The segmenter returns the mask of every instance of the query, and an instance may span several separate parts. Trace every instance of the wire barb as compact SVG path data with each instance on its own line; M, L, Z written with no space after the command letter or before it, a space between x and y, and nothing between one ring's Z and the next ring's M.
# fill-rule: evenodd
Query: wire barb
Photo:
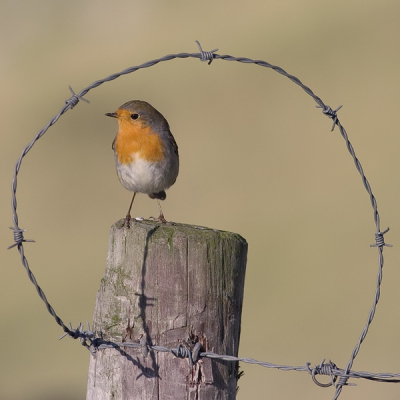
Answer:
M22 245L23 242L36 242L33 240L28 240L24 239L23 232L26 232L26 230L18 228L19 227L10 227L9 229L13 230L14 238L15 243L7 248L8 249L10 249L16 246L18 246Z
M176 349L171 349L171 353L176 357L181 358L189 358L189 362L191 368L195 362L193 362L192 351L189 349L181 346L181 344L178 344L178 348Z
M207 52L203 51L201 46L199 42L196 40L195 42L197 43L200 53L201 57L200 58L201 61L208 61L208 65L210 65L214 58L214 52L218 51L218 49L215 49L211 51Z
M357 386L357 384L353 383L348 383L349 376L340 376L338 382L336 386L336 388L339 388L343 386Z
M69 88L69 89L72 94L72 96L64 102L68 105L70 105L70 109L74 108L78 103L80 99L81 100L87 103L91 103L89 101L78 94L75 94L75 93L71 87L70 85Z
M325 105L323 106L319 105L315 107L318 108L322 108L322 112L326 115L333 120L333 124L331 129L331 133L334 130L335 126L338 122L337 111L339 111L342 107L342 105L337 108L338 109L332 110L333 109L329 106Z
M92 340L94 337L94 332L91 331L89 323L86 321L87 322L88 330L83 330L83 324L79 323L78 327L75 329L72 328L72 325L70 321L69 324L69 329L65 326L64 325L64 329L65 333L58 339L60 340L67 336L68 336L73 339L78 339L80 340L82 345L86 346L86 340Z
M327 387L334 386L335 383L337 379L337 375L333 374L332 370L337 368L337 366L331 361L328 362L330 363L324 364L325 359L323 359L319 365L314 367L315 368L310 368L310 363L306 363L306 367L308 368L308 372L310 373L315 384L316 384L321 387ZM329 383L324 384L320 382L316 379L315 375L329 375L331 380Z
M200 342L197 342L194 346L193 350L192 351L192 361L193 363L197 363L197 362L200 358L200 354L201 346Z
M386 234L389 230L389 226L385 231L381 232L380 231L375 234L375 236L376 244L373 244L369 246L372 247L381 247L385 246L389 247L393 247L394 246L390 244L386 244L384 240L384 234Z

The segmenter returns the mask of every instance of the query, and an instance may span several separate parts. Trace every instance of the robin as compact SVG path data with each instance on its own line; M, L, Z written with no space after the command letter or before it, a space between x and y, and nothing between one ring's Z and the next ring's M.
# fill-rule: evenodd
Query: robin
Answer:
M117 174L122 185L128 190L133 191L133 197L124 223L129 229L131 217L130 213L134 199L137 193L144 193L153 199L157 199L160 212L158 220L163 223L167 222L164 217L161 207L160 200L166 200L166 190L175 183L179 170L179 162L178 147L164 116L147 102L138 100L132 100L120 106L116 112L104 114L118 120L119 129L112 145L114 151Z

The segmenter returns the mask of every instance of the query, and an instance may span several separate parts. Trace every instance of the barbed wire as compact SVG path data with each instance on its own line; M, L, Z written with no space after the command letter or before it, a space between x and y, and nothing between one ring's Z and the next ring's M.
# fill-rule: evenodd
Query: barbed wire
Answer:
M307 372L311 375L312 379L318 386L325 387L333 386L338 378L345 383L349 378L366 379L377 382L381 382L400 383L400 374L382 373L376 373L361 371L347 371L338 367L331 361L325 364L325 359L318 365L311 367L309 362L302 366L279 365L263 361L258 361L251 358L222 355L207 351L201 352L201 345L198 341L191 350L179 344L177 348L149 345L143 335L139 342L130 341L122 342L116 342L106 341L96 336L90 329L89 322L86 321L88 327L88 331L83 331L83 325L79 323L78 330L81 344L89 350L93 357L96 357L96 353L100 350L113 349L118 349L122 347L126 347L140 350L143 356L147 357L149 349L156 352L171 353L176 357L189 359L189 365L192 366L202 358L208 358L221 360L225 361L242 362L249 364L259 365L266 368L278 369L284 371L290 371ZM328 375L332 380L328 383L321 383L316 379L315 375ZM66 333L59 338L62 339L69 334ZM71 337L75 339L76 333ZM346 383L350 386L356 384Z
M319 366L310 369L310 362L302 367L293 367L268 363L246 358L242 358L206 352L199 353L199 356L230 361L238 361L256 364L269 368L275 368L286 371L292 370L301 371L306 371L311 374L315 383L322 387L334 385L337 379L335 395L333 400L338 399L344 385L352 385L348 382L348 378L363 378L383 382L400 382L400 374L357 372L351 370L354 361L367 334L373 319L380 296L380 290L384 262L383 255L383 246L392 246L384 242L384 235L389 231L389 227L382 232L380 228L380 219L375 198L370 185L364 173L360 162L356 156L346 131L339 121L337 113L342 106L338 107L334 110L327 105L297 78L279 67L262 60L254 60L247 58L216 54L217 49L207 52L203 51L200 43L196 41L200 53L181 53L167 55L161 58L149 61L138 66L134 66L95 82L76 94L69 86L72 95L61 109L50 121L46 126L42 128L22 152L15 165L12 183L12 202L13 222L14 244L8 248L17 247L22 263L26 270L29 278L35 287L40 297L45 304L48 311L62 328L69 337L77 339L94 354L97 350L120 346L137 347L138 344L143 349L143 344L100 342L100 338L95 338L88 324L88 330L84 332L82 323L74 330L70 324L66 326L49 303L43 291L38 284L24 254L23 242L34 242L25 239L23 234L26 230L20 228L18 222L16 191L17 191L17 179L23 159L34 145L63 114L77 105L80 100L90 103L84 97L89 91L105 83L144 68L148 68L162 62L176 59L197 58L203 61L208 61L208 66L214 60L234 61L269 68L286 77L299 86L317 103L317 108L321 108L324 115L328 116L333 122L331 132L337 126L346 143L347 148L354 161L356 168L360 175L364 186L369 195L376 227L375 242L372 246L378 248L378 267L377 282L373 304L370 310L366 324L344 370L336 367L332 362L325 364L323 360ZM180 347L173 349L157 346L147 346L146 349L170 352L178 357L189 357L193 362L193 354L185 352ZM318 374L330 375L331 379L330 384L320 384L314 376Z
M89 323L87 321L88 331L82 331L83 325L79 325L78 330L81 336L80 340L83 346L87 348L91 353L94 358L99 350L112 349L119 349L122 347L132 348L140 350L143 356L147 357L149 350L157 352L167 352L172 354L176 357L189 359L189 365L192 366L202 358L207 358L235 362L242 362L261 366L267 368L277 369L285 371L290 371L307 372L311 375L314 382L321 387L329 387L334 385L338 377L344 383L350 378L365 379L380 382L400 383L400 374L382 373L373 373L362 371L349 371L339 368L331 361L325 364L325 359L317 366L310 368L311 363L307 362L304 366L297 366L279 365L249 358L224 355L220 355L213 352L201 352L201 345L198 341L191 350L179 344L177 348L173 348L147 344L144 336L142 336L139 342L130 341L122 342L117 342L105 341L95 335L90 329ZM315 375L328 375L332 380L328 383L321 383L316 379ZM69 334L65 334L59 338L63 338ZM347 383L347 385L356 385L351 383Z

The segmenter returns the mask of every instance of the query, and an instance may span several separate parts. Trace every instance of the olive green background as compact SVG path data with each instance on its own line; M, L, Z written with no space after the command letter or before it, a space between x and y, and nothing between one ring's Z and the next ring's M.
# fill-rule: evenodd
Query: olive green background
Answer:
M250 242L239 355L280 364L297 365L318 364L325 358L344 368L364 326L373 301L378 267L378 249L368 247L374 242L375 227L369 198L338 129L331 133L331 122L299 87L274 71L253 65L216 60L210 66L195 59L169 61L104 84L87 94L90 104L81 103L66 114L37 143L23 161L18 183L18 211L25 238L37 241L24 246L32 270L59 317L75 326L92 318L95 297L104 271L110 225L125 215L131 196L116 178L111 144L117 129L116 121L103 116L128 100L145 99L164 114L180 147L181 173L163 205L166 219L238 232ZM10 189L14 164L24 147L63 105L69 95L68 84L77 92L96 80L135 65L173 53L198 51L194 40L199 40L205 50L219 49L218 53L264 60L281 67L297 77L333 108L344 105L339 114L377 198L383 229L391 228L385 239L395 247L386 249L381 298L373 324L354 364L355 371L399 372L400 189L399 124L400 89L399 70L400 1L343 0L174 1L0 1L1 229L0 335L2 347L0 361L0 399L67 400L85 398L89 353L72 339L57 340L62 332L44 307L20 262L17 249L5 250L12 243ZM278 371L241 363L245 376L239 380L239 399L332 399L335 390L316 387L307 373ZM356 387L344 387L341 399L399 399L400 385L359 380ZM157 215L157 204L142 194L135 199L134 216Z

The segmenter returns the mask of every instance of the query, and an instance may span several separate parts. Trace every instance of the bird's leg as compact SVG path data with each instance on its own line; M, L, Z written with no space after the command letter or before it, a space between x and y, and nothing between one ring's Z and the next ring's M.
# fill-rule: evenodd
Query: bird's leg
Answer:
M159 205L160 214L158 218L158 221L162 223L167 223L167 222L164 217L161 206L159 199L157 199L158 207Z
M136 192L134 192L132 200L130 204L130 206L127 214L124 221L124 227L126 224L127 228L130 228L130 224L131 216L130 214L134 199L136 195Z

